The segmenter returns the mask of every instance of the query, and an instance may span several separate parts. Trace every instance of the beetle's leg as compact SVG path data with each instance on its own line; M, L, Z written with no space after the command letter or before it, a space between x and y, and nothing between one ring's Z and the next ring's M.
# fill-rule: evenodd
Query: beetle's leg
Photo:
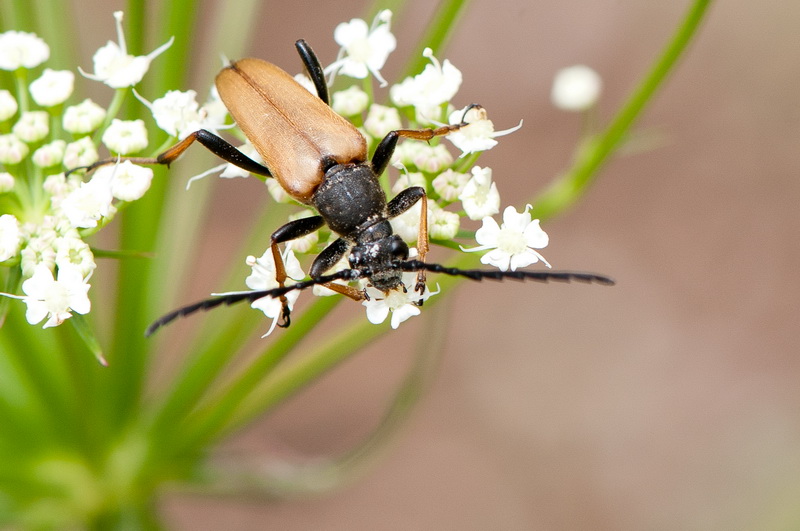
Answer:
M128 160L136 164L160 164L168 166L183 154L195 140L204 146L210 151L226 161L251 173L268 177L272 176L268 168L246 156L234 146L218 136L204 129L201 129L192 133L178 143L154 158L128 157L123 157L122 160ZM101 166L118 162L116 158L109 158L97 162L85 168L89 171ZM70 172L84 168L73 168Z
M396 147L397 143L401 137L427 141L433 139L434 137L446 135L468 125L464 120L468 111L474 108L481 108L476 104L470 104L464 112L461 122L457 124L447 125L433 129L422 129L418 130L402 129L389 132L383 139L377 147L373 155L371 162L373 169L377 175L381 175L386 168Z
M309 271L310 278L318 278L335 266L347 251L350 245L345 239L338 238L321 252L314 260ZM325 287L357 301L365 300L364 292L351 286L331 282L322 284Z
M421 211L417 243L417 248L419 255L417 260L424 261L429 248L427 217L427 196L423 187L415 186L403 190L390 201L387 206L389 218L393 218L398 216L408 210L421 200ZM418 272L415 290L420 293L424 293L426 277L425 271L421 270Z
M316 89L318 97L327 105L329 105L329 91L326 80L324 76L324 72L317 57L305 40L301 39L294 44Z
M324 219L320 216L312 216L291 221L277 229L271 236L271 249L275 266L276 281L279 283L280 287L284 287L287 276L284 263L279 248L279 244L299 238L311 233L320 228L325 224ZM281 296L280 300L282 304L282 322L277 326L286 327L290 326L290 310L288 306L288 302L285 296Z

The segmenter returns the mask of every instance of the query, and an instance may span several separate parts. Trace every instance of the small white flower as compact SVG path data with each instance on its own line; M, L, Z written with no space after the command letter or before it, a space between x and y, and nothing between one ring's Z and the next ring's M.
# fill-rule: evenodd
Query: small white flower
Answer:
M99 220L110 215L112 211L112 204L113 196L111 191L110 176L107 172L97 171L89 182L81 183L80 187L68 194L61 202L60 206L63 213L69 221L72 227L81 228L89 228L96 227Z
M273 199L274 200L279 203L289 203L294 202L292 198L280 184L277 180L278 179L270 178L265 181L268 192Z
M417 172L403 172L398 178L391 189L394 194L397 194L410 187L417 186L427 189L427 182L423 173Z
M46 144L44 144L33 153L32 159L35 165L41 168L46 168L61 164L63 159L66 147L66 142L63 140L56 140Z
M75 234L75 235L56 238L53 243L56 253L55 258L55 262L60 271L69 266L76 266L82 277L86 278L93 272L96 267L93 255L88 244L87 244Z
M433 202L429 202L428 225L429 235L431 239L448 240L452 240L457 234L460 227L460 217L455 213L443 209Z
M465 186L458 198L461 201L465 211L470 219L475 220L482 219L487 216L491 216L499 212L500 198L496 185L492 180L492 173L490 168L483 168L476 166L471 169L472 176Z
M332 107L335 112L344 116L353 116L361 113L366 109L369 102L369 95L357 86L353 85L348 89L336 92L332 96Z
M63 321L71 317L71 311L86 315L90 310L91 304L87 294L90 286L87 282L88 278L82 276L79 268L70 264L59 267L58 280L54 279L51 270L46 266L41 264L36 267L32 277L22 283L22 289L26 296L22 297L13 297L22 299L27 304L26 318L29 324L36 324L47 318L44 328L60 325Z
M21 239L20 225L16 217L10 214L4 214L0 216L0 262L5 261L15 256L19 250Z
M29 111L23 113L12 128L12 132L20 139L28 143L34 143L42 140L49 134L49 117L47 111Z
M13 190L15 185L15 181L14 176L7 172L0 172L0 194L9 192Z
M158 127L172 136L182 139L205 126L203 118L200 113L200 107L196 99L196 92L192 90L186 91L170 90L162 97L155 100L151 103L134 91L135 96L150 109Z
M114 165L104 166L98 169L93 178L94 179L98 178L98 174L101 179L108 179L110 183L111 194L116 198L123 201L133 201L141 198L149 188L153 177L153 169L137 165L128 160L119 163Z
M49 269L55 268L55 251L52 245L52 241L50 241L46 238L40 238L36 237L30 239L22 249L20 253L21 257L20 265L23 276L28 277L32 276L37 266L42 265Z
M376 138L382 138L391 131L399 129L402 125L399 113L397 109L393 107L389 107L377 104L372 104L369 109L367 116L364 122L364 128L370 135Z
M453 163L453 156L443 144L439 144L434 146L422 143L421 142L419 148L414 153L412 162L420 170L430 173L436 173L449 166Z
M249 255L245 262L252 268L252 272L246 279L246 285L253 290L266 290L280 287L276 277L275 264L271 250L269 247L259 259ZM253 302L250 307L261 310L268 318L273 319L270 329L262 337L270 336L282 314L282 302L279 298L264 297ZM305 276L296 257L291 250L286 250L282 255L287 276L291 279L300 280ZM285 294L290 311L299 296L300 292L296 290Z
M67 100L73 91L75 75L70 71L57 71L48 68L44 70L43 74L37 79L31 83L29 88L33 100L39 105L43 107L51 107L62 103Z
M80 73L90 79L102 82L112 88L123 88L135 85L140 81L149 68L151 61L171 46L175 37L170 38L167 42L146 56L134 56L128 55L122 25L123 14L120 10L114 13L119 43L109 42L98 50L93 56L94 74L88 74L79 68Z
M599 75L592 69L583 65L577 65L560 70L556 73L551 93L551 100L556 107L568 111L584 111L595 105L599 98L602 87L602 81Z
M226 121L228 114L227 109L221 99L215 86L212 86L208 98L201 108L200 113L208 127L214 130L222 128Z
M339 24L334 31L334 39L342 48L336 61L326 68L326 72L338 72L344 75L364 80L370 73L379 81L381 86L388 84L380 74L380 69L384 66L389 54L396 48L396 39L390 31L391 12L386 9L376 16L372 29L368 27L366 22L361 19L353 19L349 22Z
M414 165L414 160L418 157L419 153L427 147L425 143L411 140L413 141L403 141L398 144L391 158L391 164L396 167L400 168Z
M48 45L40 38L33 33L29 33L17 31L8 31L0 34L0 69L4 70L13 71L22 68L30 69L39 65L48 59L50 51Z
M490 149L499 143L494 138L506 135L519 129L522 125L522 119L516 127L500 131L495 131L493 122L488 119L488 114L483 107L474 107L464 114L466 108L452 112L449 117L449 124L456 124L461 123L462 119L469 125L447 135L446 138L462 151L462 156L473 153Z
M86 136L78 140L67 144L65 150L63 163L66 168L74 168L84 166L89 166L98 160L99 156L96 148L90 137Z
M295 74L294 78L300 85L313 95L318 96L316 88L313 82L310 77L303 73Z
M0 163L7 165L12 165L19 164L29 153L28 145L23 142L13 133L3 135L0 135Z
M462 81L462 74L449 60L439 63L430 48L426 48L422 54L432 61L426 66L423 72L412 78L408 78L390 90L391 99L399 106L413 105L416 110L418 121L430 122L439 119L439 108L442 104L450 101L457 92Z
M103 134L102 139L103 142L109 150L116 154L125 155L131 154L146 148L148 143L147 132L144 121L140 119L134 120L127 120L113 119L112 122Z
M18 111L18 105L15 99L8 90L0 90L0 121L4 121L12 117Z
M66 131L75 135L87 134L96 130L102 123L106 116L106 110L88 98L76 105L67 107L65 110L62 121L63 126Z
M447 169L436 177L432 182L432 186L435 192L439 195L442 200L449 202L455 201L462 192L469 179L468 175L463 173L457 172L451 169Z
M408 287L392 290L386 294L372 287L366 288L371 299L361 302L365 306L368 320L374 324L380 324L384 322L391 311L391 327L396 330L401 323L412 317L420 314L419 303L426 300L440 291L431 292L427 286L422 294L415 291L416 273L402 273L403 284Z
M476 231L475 237L480 246L468 249L460 248L465 252L490 251L481 258L481 263L497 267L502 271L513 270L541 261L549 268L550 265L543 256L535 250L545 248L549 242L549 237L540 227L538 219L532 221L529 211L531 206L527 205L524 211L520 213L512 206L507 207L503 214L503 223L500 227L492 217L484 217L482 227Z

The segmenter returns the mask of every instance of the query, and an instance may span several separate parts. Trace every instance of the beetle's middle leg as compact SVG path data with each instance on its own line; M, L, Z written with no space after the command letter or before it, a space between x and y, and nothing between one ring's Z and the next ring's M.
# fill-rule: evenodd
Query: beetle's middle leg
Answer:
M313 232L324 226L325 222L321 216L318 215L290 221L273 232L270 245L275 266L276 281L279 283L280 287L284 287L287 276L284 262L280 252L279 244L300 238ZM290 326L290 310L288 306L288 302L285 296L280 297L282 305L282 322L277 326L286 327Z
M227 141L205 129L200 129L190 134L184 139L164 152L153 158L131 157L123 157L122 160L128 160L136 164L159 164L168 166L181 156L193 142L197 141L213 153L225 161L249 172L267 177L272 177L269 168L253 160ZM98 161L84 169L90 171L101 166L115 163L119 160L115 157ZM76 168L70 171L84 168Z

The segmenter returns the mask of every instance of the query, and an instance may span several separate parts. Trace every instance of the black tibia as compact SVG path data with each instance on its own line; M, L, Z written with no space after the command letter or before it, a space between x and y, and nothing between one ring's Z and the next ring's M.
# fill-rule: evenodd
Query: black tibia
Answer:
M293 240L307 235L322 227L325 223L323 218L319 215L298 219L285 224L272 233L271 238L272 245Z
M268 177L272 176L268 168L250 158L237 149L237 148L220 137L204 129L200 129L190 135L185 139L168 150L156 157L156 162L160 164L166 164L168 165L178 158L189 146L195 140L204 146L210 151L225 161L230 163L251 173Z
M403 190L389 202L387 206L389 218L393 218L398 216L405 212L415 205L421 198L425 196L425 191L423 187L415 186Z
M309 274L310 278L318 278L337 264L346 253L349 245L346 240L339 238L324 249L315 259L310 267Z

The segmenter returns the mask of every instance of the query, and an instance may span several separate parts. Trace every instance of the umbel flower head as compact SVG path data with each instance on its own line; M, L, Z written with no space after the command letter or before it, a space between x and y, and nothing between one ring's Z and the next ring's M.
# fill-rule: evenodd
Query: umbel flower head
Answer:
M45 68L35 76L25 71L39 67L49 59L49 46L33 33L10 31L0 34L0 68L19 72L19 79L34 79L27 87L20 83L15 90L0 90L0 121L5 124L0 138L0 265L19 270L9 278L21 278L5 296L21 300L27 305L26 318L31 325L45 320L44 328L57 326L68 320L73 313L86 314L90 309L88 280L96 267L93 252L85 239L112 221L119 205L140 199L149 188L153 173L151 168L138 166L129 161L103 167L89 175L74 172L67 176L67 171L96 162L104 149L116 154L127 154L143 150L149 144L147 129L142 120L124 121L109 115L109 111L86 97L74 100L74 75L72 71ZM120 90L141 80L153 59L169 47L169 42L147 56L135 57L127 54L121 23L122 12L115 14L119 43L109 43L95 53L95 74L86 76Z

